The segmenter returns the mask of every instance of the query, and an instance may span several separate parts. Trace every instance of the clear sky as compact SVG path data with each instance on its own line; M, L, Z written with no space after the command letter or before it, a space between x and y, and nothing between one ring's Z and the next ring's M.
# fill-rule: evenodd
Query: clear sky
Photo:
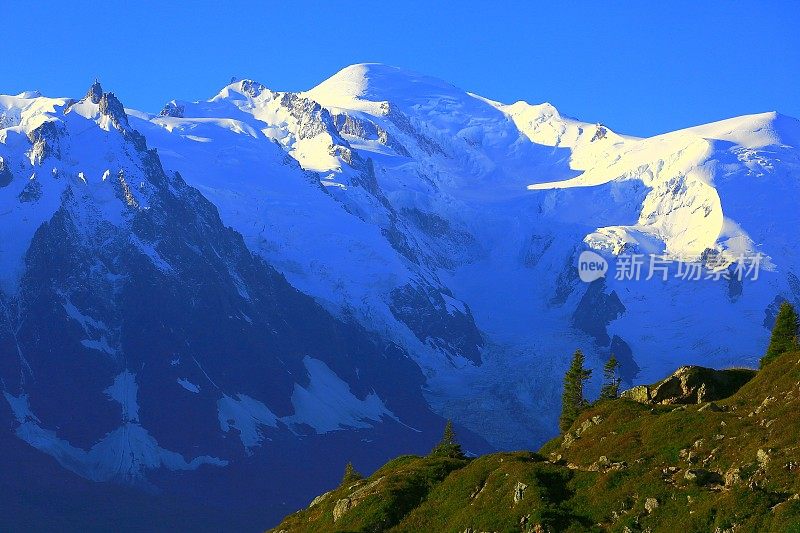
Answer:
M278 1L156 2L74 1L57 3L4 0L0 5L0 94L35 89L52 96L82 96L95 75L129 107L156 112L169 99L197 100L211 97L234 76L253 78L276 90L305 90L348 64L363 62L387 63L442 78L462 88L502 102L551 102L565 115L604 124L624 134L649 135L742 114L775 110L800 118L800 1L591 1L513 2L461 1Z

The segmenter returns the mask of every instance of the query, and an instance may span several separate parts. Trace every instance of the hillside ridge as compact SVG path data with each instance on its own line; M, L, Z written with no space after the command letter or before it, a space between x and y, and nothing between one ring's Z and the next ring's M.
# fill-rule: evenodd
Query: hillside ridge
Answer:
M738 390L714 401L706 401L655 405L624 398L596 402L562 435L548 442L537 452L526 451L495 453L473 458L402 456L386 464L366 479L349 481L314 499L307 508L287 517L270 532L421 531L481 532L486 531L554 532L559 531L689 532L800 531L800 448L797 444L800 410L800 352L786 353L747 380L740 379Z

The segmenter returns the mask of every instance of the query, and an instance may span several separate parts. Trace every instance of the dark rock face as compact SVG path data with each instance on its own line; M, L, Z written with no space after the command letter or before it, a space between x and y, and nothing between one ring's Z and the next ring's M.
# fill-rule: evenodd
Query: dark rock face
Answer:
M525 266L529 268L532 268L536 266L544 253L549 249L555 239L553 236L531 235L526 243L522 252L522 261Z
M179 118L184 118L184 106L177 104L174 100L166 104L159 113L160 116L165 116Z
M392 302L390 308L395 317L405 323L422 342L429 342L441 348L454 356L462 356L479 365L481 361L480 350L485 342L475 324L468 306L464 303L462 308L457 307L460 303L453 299L451 295L443 294L434 288L420 284L414 285L410 284L391 292ZM453 302L447 303L444 298L449 298Z
M113 93L104 93L101 97L99 103L99 112L109 117L114 125L118 130L129 129L128 118L123 106Z
M607 128L604 126L600 124L598 124L595 133L590 141L590 142L594 142L602 139L606 137L608 132Z
M638 375L640 368L636 362L632 351L630 347L620 336L614 335L611 340L609 348L609 357L612 353L616 358L620 365L619 372L622 379L626 382L630 382Z
M299 127L298 135L300 139L309 139L326 132L330 134L334 137L334 144L342 145L349 148L349 143L339 136L330 113L316 102L293 93L283 93L280 98L280 103L288 109L293 118L297 120Z
M614 290L609 295L605 291L605 278L599 278L588 285L587 289L573 314L573 325L577 328L592 336L602 346L608 346L611 341L607 331L608 324L623 314L626 309Z
M387 118L403 133L413 139L419 147L421 149L430 156L439 155L447 157L447 154L440 144L430 137L419 131L413 124L409 117L397 109L388 102L385 102L382 106L382 110Z
M399 155L409 157L410 155L406 148L387 131L380 126L366 120L346 114L334 114L332 117L333 123L339 133L343 135L348 135L360 138L366 140L376 140L382 144L391 148Z
M64 130L63 125L53 121L48 121L43 123L28 134L28 139L32 143L31 154L31 158L35 164L40 164L43 160L51 157L59 160L61 156L61 139L64 134Z
M31 179L26 185L20 193L18 197L20 202L25 203L35 202L39 200L43 193L41 183L36 179Z
M477 259L483 252L476 240L469 232L454 227L445 219L434 213L426 212L416 208L411 209L403 209L402 214L411 224L422 231L426 238L430 240L431 245L426 248L432 251L436 264L445 268L453 268L458 265Z
M101 84L96 79L95 82L91 85L84 98L88 99L94 104L99 104L103 94L103 90Z
M565 304L567 300L580 282L578 272L576 267L578 256L577 251L566 258L564 265L557 278L553 295L549 303L554 306L560 306Z
M755 370L741 369L719 370L696 366L684 366L675 371L671 376L653 385L646 385L638 386L623 392L621 396L643 403L656 404L696 404L725 399L733 394L755 375Z
M241 235L223 225L216 208L178 175L165 175L156 152L148 150L143 137L129 127L121 104L112 94L101 94L100 107L116 126L132 161L109 180L86 185L68 184L52 217L36 231L25 258L25 272L15 295L0 294L0 373L7 398L0 399L3 427L12 429L0 450L0 456L31 452L42 461L54 462L89 479L96 470L111 468L105 479L157 488L183 504L200 507L209 502L231 509L247 509L246 529L270 522L285 513L285 507L264 505L265 500L297 507L340 475L340 468L358 448L366 468L373 468L398 452L426 451L439 437L444 421L431 412L422 394L424 375L404 351L369 334L360 326L334 318L312 299L296 290L274 269L247 249ZM293 424L290 418L299 412L293 395L313 387L314 378L304 361L308 356L325 364L357 403L376 397L386 410L356 429L323 433L304 423ZM478 360L480 338L468 312L448 312L442 294L422 292L425 306L449 320L430 333L455 337L452 349ZM69 143L60 144L61 126L47 121L30 136L40 165L68 155ZM254 400L276 418L272 425L223 413L219 402L235 405L244 397ZM150 440L147 450L165 454L169 461L193 464L178 475L165 463L150 464L131 432ZM110 219L103 212L112 204L98 205L85 187L112 187L111 200L120 212ZM111 387L121 375L132 375L126 398L111 401ZM39 180L31 180L19 200L36 202L42 192ZM50 432L37 451L22 438L38 431ZM64 498L84 482L70 472ZM103 439L122 430L121 447L103 445ZM476 451L488 448L483 441L464 432ZM251 424L255 442L246 443L247 423ZM124 467L133 455L132 468Z
M242 80L240 83L243 92L254 98L260 96L264 92L268 90L264 85L258 82L251 80Z
M10 170L9 166L4 159L0 156L0 187L4 187L10 184L13 179L13 176Z

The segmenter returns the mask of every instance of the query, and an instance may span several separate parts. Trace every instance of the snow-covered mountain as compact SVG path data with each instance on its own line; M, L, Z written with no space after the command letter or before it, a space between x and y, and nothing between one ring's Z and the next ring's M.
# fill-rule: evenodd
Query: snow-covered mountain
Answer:
M551 104L500 104L426 76L383 65L363 64L346 68L306 93L275 92L252 80L235 81L205 102L169 101L158 115L129 109L95 83L83 99L47 98L34 93L0 97L0 373L6 405L0 416L17 437L81 478L130 484L218 504L261 507L260 519L278 518L335 479L348 458L366 469L395 454L428 448L446 416L459 422L472 449L531 447L554 433L561 377L571 352L581 347L598 367L613 351L621 361L625 382L652 381L680 364L753 365L763 349L776 307L784 299L800 302L798 242L800 183L800 122L775 113L745 116L641 140L562 116ZM669 260L669 279L617 279L612 269L639 252ZM587 284L578 279L577 256L590 248L612 264L608 276ZM733 276L739 258L763 254L757 279ZM674 275L687 257L696 258L708 280L675 279Z

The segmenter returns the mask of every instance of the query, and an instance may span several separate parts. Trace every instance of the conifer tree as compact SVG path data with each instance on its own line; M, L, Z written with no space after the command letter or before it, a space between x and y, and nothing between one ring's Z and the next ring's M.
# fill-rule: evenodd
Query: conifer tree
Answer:
M614 355L612 353L609 359L605 364L603 370L604 378L604 382L601 390L599 399L601 400L614 399L619 397L619 390L621 382L621 378L618 377L619 363Z
M465 458L460 445L457 443L455 433L452 425L452 421L448 420L445 427L442 439L436 447L432 450L431 455L444 456L454 458Z
M351 483L363 479L363 475L356 471L351 462L348 462L345 467L343 478L341 483L344 484Z
M569 368L565 375L562 399L562 409L559 421L559 426L562 432L567 431L572 424L577 418L581 411L587 407L588 403L584 396L584 387L585 381L591 376L591 370L584 368L585 357L581 350L576 350Z
M798 340L798 331L800 327L798 318L798 314L792 305L786 301L782 303L773 328L770 341L766 352L760 362L761 369L783 353L794 350L800 349L800 343Z

